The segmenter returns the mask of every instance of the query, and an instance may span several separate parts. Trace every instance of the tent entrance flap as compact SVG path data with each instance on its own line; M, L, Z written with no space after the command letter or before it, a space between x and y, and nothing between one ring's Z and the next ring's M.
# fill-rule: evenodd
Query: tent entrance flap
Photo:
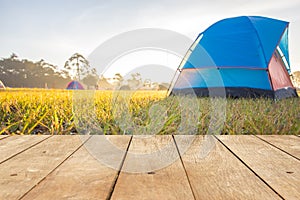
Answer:
M275 52L270 62L269 67L269 71L273 87L274 90L278 90L284 88L290 87L293 88L293 86L288 73L285 69L285 67L280 55L276 52Z

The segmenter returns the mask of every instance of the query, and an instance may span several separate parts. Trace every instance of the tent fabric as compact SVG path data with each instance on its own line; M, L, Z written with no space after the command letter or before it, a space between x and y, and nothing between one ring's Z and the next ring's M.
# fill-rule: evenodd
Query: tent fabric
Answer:
M214 68L207 68L203 69L186 69L181 72L181 78L179 78L175 86L181 88L197 87L201 88L212 87L234 87L238 85L240 87L258 88L261 89L271 90L271 88L269 80L268 75L265 70L252 70L241 68L224 68L220 69ZM248 76L244 76L245 73Z
M217 87L212 87L208 88L193 88L192 90L187 88L182 89L176 88L172 90L171 95L194 95L200 97L220 97L239 98L243 97L248 98L273 98L277 97L281 99L282 98L284 98L287 94L290 95L294 91L290 90L288 92L284 92L287 90L281 91L280 91L277 96L273 91L269 90L260 89L244 87L223 87L225 88Z
M287 90L288 96L298 96L289 78L289 73L288 34L288 22L259 16L243 16L221 20L214 24L203 32L199 34L194 43L188 51L179 68L181 72L173 87L172 93L187 93L183 91L192 88L197 94L197 96L209 96L208 88L211 91L219 91L219 88L224 88L226 96L243 97L256 97L263 96L275 98L275 92L278 90ZM280 92L279 98L284 98L285 92ZM211 92L215 94L221 94L218 92Z
M84 88L80 82L76 81L73 81L69 82L66 89L71 90L83 90Z
M285 69L284 65L281 60L279 56L278 58L278 54L274 54L274 55L271 60L270 63L269 71L272 82L273 89L276 90L287 87L293 87L293 85L289 77L289 75Z
M258 17L250 17L242 16L244 17L231 18L220 21L210 27L204 32L199 35L203 35L203 37L195 50L205 49L217 66L228 66L262 68L266 69L276 46L280 43L280 39L288 25L288 22L281 21L268 18ZM207 63L199 60L197 54L195 54L190 57L189 62L198 68L207 67ZM189 67L184 65L183 69ZM287 52L285 48L283 52Z
M286 29L284 33L280 42L279 47L283 54L283 55L287 61L288 66L286 66L287 70L290 75L291 72L290 67L290 63L288 49L288 29Z
M5 86L1 80L0 81L0 89L5 89Z

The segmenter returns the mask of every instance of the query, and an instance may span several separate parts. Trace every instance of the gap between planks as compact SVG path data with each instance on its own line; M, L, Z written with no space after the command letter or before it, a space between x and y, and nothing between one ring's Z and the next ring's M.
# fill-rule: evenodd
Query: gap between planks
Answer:
M45 176L37 183L26 192L19 198L19 200L23 199L25 196L35 188L43 181L52 173L57 169L67 160L76 152L92 137L90 135L86 140L82 142L82 144L78 147L70 154L60 163L55 167Z
M35 191L37 187L38 187L42 184L40 183L45 183L46 180L45 179L51 175L53 175L53 173L54 171L59 169L62 168L62 165L65 165L70 158L71 160L71 156L81 148L79 147L74 151L73 150L72 155L70 155L66 158L54 169L49 173L41 180L39 181L37 185L36 185L29 191L29 195L32 191ZM193 192L191 185L192 185L190 178L187 173L187 170L183 159L181 154L179 152L178 146L176 142L173 137L173 141L177 150L176 150L180 158L181 164L186 173L186 177L190 183L190 187L192 192ZM116 175L114 180L112 183L112 194L110 196L108 195L109 199L110 198L114 195L113 194L115 187L117 187L120 176L124 175L125 174L121 174L122 169L120 167L120 170L118 170L118 174ZM122 164L119 165L123 168L124 163L126 162L126 158L124 157L123 156ZM240 157L237 155L235 155L234 150L230 151L232 155L239 159ZM129 142L127 146L126 157L127 155L127 153L131 145L131 142ZM225 144L223 144L217 137L219 143L227 149L229 150ZM149 175L153 177L153 179L155 178L155 174L153 175ZM258 139L257 140L261 142L259 143L264 143L264 142ZM244 164L247 168L247 164L245 163ZM273 148L276 150L274 146ZM25 194L23 196L27 197L25 195ZM248 168L249 169L250 165Z
M1 164L0 177L1 175L0 183L1 187L0 194L0 199L18 199L21 197L33 187L40 182L40 180L49 174L49 173L76 149L82 144L82 140L79 139L79 137L71 136L54 136L47 140L37 145Z
M268 187L277 195L282 199L285 199L270 185L258 174L245 162L244 162L242 158L241 158L233 151L224 143L218 138L219 137L214 136L218 141L219 142L233 155L245 166L257 177Z
M290 156L300 161L300 139L297 137L292 136L294 135L253 135L256 137L270 145L276 148Z
M129 140L131 136L125 136L115 135L111 136L97 135L93 135L88 141L71 156L67 159L23 198L23 200L39 199L43 200L60 199L89 199L93 200L102 199L106 199L110 191L121 163L122 159L124 159L125 151L128 146ZM115 148L110 148L112 144L117 147L117 152ZM109 163L105 162L103 159L110 159Z
M176 141L174 135L172 135L172 138L175 144L176 148L177 151L182 165L186 176L191 190L194 198L196 200L196 196L194 191L189 177L184 163L182 157L182 156Z
M8 135L0 135L0 140L4 139L10 136Z
M173 139L171 135L163 135L146 137L134 135L132 140L125 160L118 178L113 192L110 199L124 199L122 200L131 199L194 199L194 197L186 175ZM167 153L168 157L165 157Z
M181 155L183 161L194 192L197 199L273 199L279 199L281 198L268 187L226 148L214 137L212 135L200 136L190 136L186 135L184 136L175 136L176 143L179 148ZM195 137L195 138L189 149L185 150L186 142L185 143L187 137Z
M1 153L0 158L0 164L1 164L24 152L37 145L43 142L53 136L47 135L49 136L37 136L27 135L25 136L22 135L18 136L14 136L10 137L3 141L0 141L0 149Z
M299 199L300 195L300 175L299 171L300 165L300 161L288 155L277 148L274 147L256 137L251 135L228 136L220 135L216 138L225 145L229 149L243 162L265 182L284 199Z
M112 185L106 198L106 200L110 200L111 199L116 185L122 169L127 155L130 145L132 141L133 136L131 136L123 158L122 157L122 161L121 161L119 169L113 181Z

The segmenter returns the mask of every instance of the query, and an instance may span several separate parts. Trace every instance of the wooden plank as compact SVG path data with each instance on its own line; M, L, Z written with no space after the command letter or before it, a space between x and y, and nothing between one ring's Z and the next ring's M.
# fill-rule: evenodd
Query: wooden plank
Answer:
M10 135L0 135L0 140L1 140L8 137Z
M185 152L181 146L186 143L185 142L186 137L194 137L192 136L175 136L175 139L181 154L186 171L190 180L191 186L194 192L196 199L280 199L280 197L266 185L228 150L212 136L211 140L212 144L214 144L212 149L206 157L201 155L201 150L209 140L203 138L203 136L196 136L189 149Z
M281 195L285 199L300 199L300 161L290 156L276 148L261 140L254 136L239 135L241 136L218 136L218 138L248 166L271 187Z
M300 159L300 138L296 137L292 135L257 135L257 137L271 144L293 156L299 159Z
M131 173L122 171L118 179L111 199L120 199L124 200L129 199L193 199L193 195L190 187L183 167L181 163L180 159L176 159L179 156L175 145L172 136L155 136L144 139L134 136L130 145L129 151L126 157L122 170L133 171L137 173ZM158 151L163 150L159 153L155 154L154 152ZM140 172L136 171L134 169L140 169ZM171 165L164 165L167 163L171 163ZM164 157L168 155L170 156L168 158ZM175 159L175 161L171 161Z
M49 137L51 137L49 135L47 136L43 135L39 136L27 135L21 135L23 136L17 135L19 136L12 136L4 140L0 140L0 164L19 153L27 149L44 140Z
M86 148L86 145L90 145L93 140L109 140L119 148L123 150L124 153L120 154L108 150L107 148L106 155L101 156L108 156L118 161L118 165L119 167L125 154L125 151L129 143L130 137L128 136L93 136L87 143L85 146L83 146L67 160L36 187L23 198L24 200L39 199L43 200L62 199L104 199L108 196L113 183L118 171L115 170L104 165L98 160L94 158Z
M47 140L14 157L6 162L1 164L0 173L0 189L0 199L17 199L21 197L47 176L49 173L59 165L79 147L82 143L81 139L77 136L53 136Z

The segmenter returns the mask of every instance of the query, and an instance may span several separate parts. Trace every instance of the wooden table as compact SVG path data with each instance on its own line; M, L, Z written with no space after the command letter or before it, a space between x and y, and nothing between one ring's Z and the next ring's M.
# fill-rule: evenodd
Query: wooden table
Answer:
M88 136L84 137L74 136L0 136L0 200L19 199L128 199L300 199L300 137L284 135L270 136L211 136L209 141L214 143L206 156L201 156L201 148L208 142L206 137L200 136L169 136L155 136L142 139L138 136ZM119 149L118 154L111 148L102 148L100 159L86 146L97 140L105 140L110 142ZM159 169L155 168L157 163L152 157L146 160L140 158L134 159L136 154L144 155L162 151L168 155L165 159L172 161ZM188 147L187 151L184 151L184 138L193 137L193 141ZM130 173L130 169L138 170L141 166L140 173ZM154 171L145 171L148 165L153 167ZM101 161L105 158L115 167ZM163 149L167 145L168 151ZM90 146L97 146L96 143Z

